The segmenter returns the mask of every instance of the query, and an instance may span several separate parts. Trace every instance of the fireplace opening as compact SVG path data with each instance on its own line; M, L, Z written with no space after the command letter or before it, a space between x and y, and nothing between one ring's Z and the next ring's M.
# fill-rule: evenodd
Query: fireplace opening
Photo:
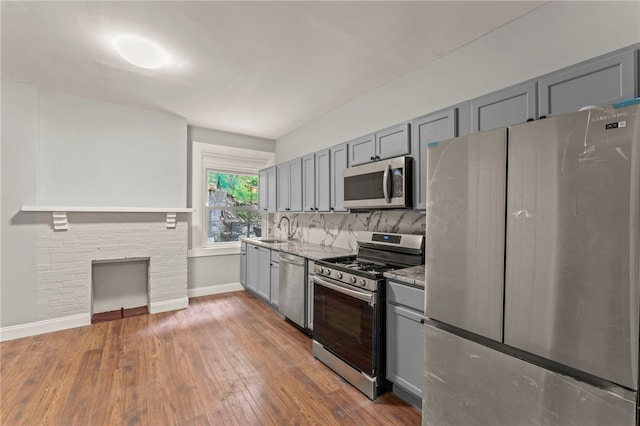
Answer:
M124 259L92 261L92 315L91 324L106 321L137 315L147 314L149 302L148 280L149 270L149 258L130 258Z

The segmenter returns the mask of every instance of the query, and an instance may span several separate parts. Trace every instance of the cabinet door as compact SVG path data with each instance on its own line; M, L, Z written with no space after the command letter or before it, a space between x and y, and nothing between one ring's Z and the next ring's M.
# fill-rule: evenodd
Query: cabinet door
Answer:
M316 205L316 177L315 164L316 162L314 153L302 157L302 170L303 190L302 194L303 202L303 211L307 212L311 212L315 211Z
M289 207L287 211L293 211L298 212L302 211L302 193L303 187L302 183L303 179L302 172L302 160L300 157L289 162L290 169L289 184Z
M376 155L376 159L385 159L410 154L410 127L409 123L404 123L402 124L387 128L380 131L376 132L375 137Z
M276 166L267 169L267 212L275 212L277 205L277 175Z
M247 255L246 251L241 251L240 268L240 283L244 286L246 287L246 275L247 271L246 266Z
M348 167L347 144L343 143L330 149L331 157L330 165L331 171L331 184L330 188L331 198L331 210L335 211L344 212L348 210L344 208L344 181L343 171Z
M471 107L471 122L472 126L471 133L493 129L523 123L530 119L536 119L536 82L531 82L498 91L475 99L470 101Z
M330 186L331 179L330 174L331 173L330 166L330 152L328 149L315 153L315 210L325 212L329 211L331 206L330 193L331 195Z
M258 288L259 277L260 271L259 272L260 265L259 246L249 244L247 245L246 264L246 287L251 290L255 292Z
M578 111L582 106L593 105L602 106L635 97L635 75L636 69L633 49L604 58L577 65L553 74L539 81L540 116L549 116Z
M422 399L424 358L423 353L423 333L421 319L425 318L415 311L387 303L387 378L395 384Z
M272 262L270 268L270 303L277 308L278 307L279 281L279 263Z
M263 247L259 247L258 250L259 263L258 272L258 276L257 293L261 296L267 301L271 300L270 299L271 285L270 286L271 270L270 271L271 265L270 257L271 259L271 254L269 249Z
M348 161L351 166L367 163L375 160L376 153L375 144L375 134L371 134L353 140L348 142Z
M268 211L268 174L267 170L259 170L259 210L262 211Z
M284 163L276 166L277 168L277 196L276 211L281 212L288 211L290 203L289 197L290 191L290 167L289 163Z
M414 175L413 179L414 193L414 208L420 210L426 210L427 190L427 166L428 144L452 138L456 136L456 128L457 112L455 108L451 108L443 111L418 118L413 121L411 127L413 132L412 141L412 156L414 159Z

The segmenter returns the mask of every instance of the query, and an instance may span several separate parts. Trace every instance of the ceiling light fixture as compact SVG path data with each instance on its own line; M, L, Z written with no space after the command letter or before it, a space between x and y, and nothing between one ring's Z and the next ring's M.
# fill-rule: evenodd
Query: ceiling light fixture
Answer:
M155 43L142 37L130 35L122 35L117 37L113 40L113 44L117 52L128 62L136 66L147 69L155 69L160 68L166 65L170 62L170 57L165 50Z

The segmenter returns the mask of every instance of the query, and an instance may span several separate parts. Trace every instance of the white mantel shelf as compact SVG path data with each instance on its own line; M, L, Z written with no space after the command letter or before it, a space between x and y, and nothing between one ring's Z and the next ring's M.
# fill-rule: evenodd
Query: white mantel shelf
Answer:
M176 226L176 213L189 213L193 212L193 208L150 207L119 207L73 206L56 206L22 205L20 211L27 212L52 212L53 216L53 225L55 231L65 230L69 229L67 217L67 213L70 212L127 213L167 213L167 229L174 229Z

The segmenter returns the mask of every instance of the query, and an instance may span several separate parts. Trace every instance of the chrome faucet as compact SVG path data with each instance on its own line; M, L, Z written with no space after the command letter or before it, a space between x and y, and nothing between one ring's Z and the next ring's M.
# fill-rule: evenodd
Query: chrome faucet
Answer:
M278 224L278 228L280 229L282 224L282 222L285 218L287 221L287 239L290 240L292 239L291 227L290 220L287 216L282 216Z

